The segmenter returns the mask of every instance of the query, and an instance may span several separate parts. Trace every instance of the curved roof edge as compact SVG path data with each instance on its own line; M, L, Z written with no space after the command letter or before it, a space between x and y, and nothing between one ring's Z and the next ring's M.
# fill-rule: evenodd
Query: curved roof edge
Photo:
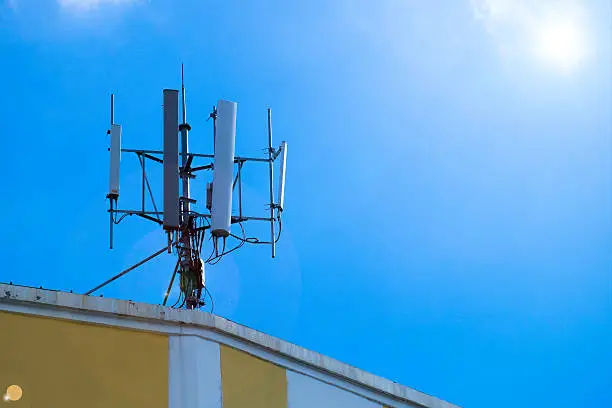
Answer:
M2 304L15 304L40 306L99 315L105 315L180 327L190 326L203 328L229 336L302 364L381 394L385 394L398 401L426 408L458 408L458 406L384 378L375 375L323 355L209 313L195 310L175 309L170 307L101 297L87 296L59 291L0 283L0 311L5 309Z

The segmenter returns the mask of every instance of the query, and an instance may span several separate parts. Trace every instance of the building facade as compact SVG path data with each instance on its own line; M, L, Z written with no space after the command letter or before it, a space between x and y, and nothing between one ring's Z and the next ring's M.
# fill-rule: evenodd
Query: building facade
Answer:
M84 408L329 408L398 408L402 407L453 408L452 404L354 368L338 361L205 312L176 309L154 305L17 286L0 284L0 394L5 394L4 403L16 408Z

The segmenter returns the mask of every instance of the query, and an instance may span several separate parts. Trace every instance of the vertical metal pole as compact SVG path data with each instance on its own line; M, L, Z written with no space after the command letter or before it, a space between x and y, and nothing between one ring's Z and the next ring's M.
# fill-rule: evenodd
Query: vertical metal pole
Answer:
M110 218L110 249L113 249L113 229L114 225L113 216L113 198L109 196L110 208L109 214ZM112 92L110 100L110 121L111 129L114 122L114 95ZM110 134L110 129L109 132Z
M110 209L109 213L110 217L110 249L113 249L113 229L114 225L113 218L113 197L109 198L110 205Z
M112 126L114 123L114 94L111 94L111 98L110 115L110 120Z
M272 118L271 109L269 108L267 109L268 117L268 142L269 176L269 187L270 209L270 224L271 238L272 258L276 257L275 256L275 237L274 214L274 205L273 198L274 200L273 177L273 158L272 135Z
M191 228L186 224L189 222L190 204L189 200L190 196L190 183L189 174L186 170L188 159L188 133L191 127L187 124L186 117L186 99L184 81L184 67L181 63L181 88L182 122L179 128L181 139L181 150L182 184L182 195L186 200L182 200L181 213L181 229L179 230L177 240L182 243L185 251L184 258L188 260L192 259L191 246L191 238L190 240ZM179 256L179 264L182 257L181 252L178 252ZM176 268L179 268L178 263ZM189 265L183 265L186 267ZM191 294L186 294L186 296Z
M141 206L142 204L142 211L145 212L145 188L146 176L145 165L146 159L144 155L139 155L139 160L141 161L142 173L142 201Z
M182 64L181 69L182 82L181 86L182 98L182 123L179 127L181 135L181 162L184 170L188 159L188 133L191 127L187 124L186 117L186 100L184 82L184 69ZM182 179L182 196L188 199L190 198L190 182L188 174L183 174ZM184 224L188 220L190 209L190 204L188 201L184 201L182 207L182 221Z
M242 211L242 190L241 175L241 171L243 163L241 160L238 165L238 188L239 208L239 217L242 221L243 212Z
M186 99L184 83L184 66L185 65L181 64L181 81L182 101L182 123L186 123Z

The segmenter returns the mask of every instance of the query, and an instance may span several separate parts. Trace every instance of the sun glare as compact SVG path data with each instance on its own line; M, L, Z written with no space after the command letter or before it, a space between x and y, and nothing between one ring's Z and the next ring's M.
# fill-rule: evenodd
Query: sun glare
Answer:
M546 63L562 71L566 72L574 70L582 61L584 57L586 44L583 33L578 25L570 21L559 21L544 25L539 28L537 42L537 54Z

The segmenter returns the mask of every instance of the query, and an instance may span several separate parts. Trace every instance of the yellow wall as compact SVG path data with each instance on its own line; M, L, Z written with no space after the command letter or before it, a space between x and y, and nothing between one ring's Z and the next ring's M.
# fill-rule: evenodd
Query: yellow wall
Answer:
M23 398L19 401L8 404L0 400L0 407L25 408L168 408L168 340L167 336L53 319L0 312L0 396L4 394L7 386L17 384L23 388Z
M232 348L221 345L221 375L223 394L223 408L287 408L287 383L285 369Z

